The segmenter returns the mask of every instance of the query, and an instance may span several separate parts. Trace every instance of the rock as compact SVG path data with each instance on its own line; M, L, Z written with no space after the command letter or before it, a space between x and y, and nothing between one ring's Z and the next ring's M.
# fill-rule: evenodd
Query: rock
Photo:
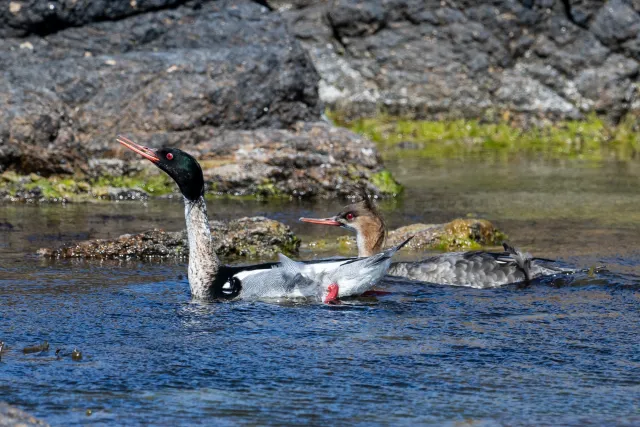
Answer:
M0 427L18 427L45 426L49 426L46 422L42 421L23 411L4 402L0 402Z
M382 182L379 178L386 173L374 144L369 140L346 129L334 127L324 122L299 123L291 130L260 129L252 131L241 131L233 130L221 131L211 128L200 128L196 131L172 134L145 134L133 135L132 139L142 141L149 146L176 146L184 149L200 160L209 192L236 195L258 194L263 196L278 195L282 196L331 198L350 196L360 186L365 186L371 194L383 196L396 195L402 188L391 178L390 182Z
M18 13L24 20L7 19L28 34L23 38L7 38L0 46L0 169L12 168L23 173L37 172L46 175L86 171L86 157L110 157L114 148L114 137L119 133L153 132L176 133L207 126L231 129L286 128L299 121L319 120L322 110L317 93L317 75L305 52L287 30L285 23L278 15L251 1L225 1L193 2L177 7L179 1L140 1L140 10L133 11L121 1L107 7L105 1L83 10L86 1L76 2L70 0L54 5L53 15L47 15L36 2L24 3ZM45 27L48 21L60 26L50 33ZM27 41L34 48L26 52L19 46Z
M300 122L291 129L222 130L211 127L201 127L195 130L171 133L142 133L129 135L132 139L149 146L171 146L181 148L195 156L202 165L209 194L242 196L320 198L347 197L363 186L372 194L380 196L395 196L403 189L384 168L374 144L369 140L346 129L333 127L324 122L304 123ZM177 187L172 180L150 163L122 148L117 154L123 159L90 159L87 175L73 179L56 176L47 177L18 175L9 171L0 175L0 198L16 201L81 201L93 198L109 200L139 200L154 195L177 194Z
M0 194L8 200L82 200L85 196L116 200L146 198L143 180L149 165L138 161L115 142L115 136L121 133L148 145L180 146L207 163L206 172L210 190L220 194L309 197L333 197L349 194L354 188L367 182L372 194L395 194L401 189L385 172L373 144L347 131L335 129L320 122L323 106L318 97L318 75L306 53L289 31L283 18L257 1L205 1L149 0L104 2L100 0L89 5L86 0L64 0L48 3L29 1L14 2L13 9L0 11L0 22L6 22L0 54L0 173L7 170L24 175L35 173L54 182L23 183L19 178ZM85 186L66 186L57 191L63 175L72 175ZM113 183L116 177L134 178L140 185L121 186Z
M411 236L415 237L407 244L404 250L433 250L456 251L475 250L485 246L498 246L508 237L496 228L490 221L481 219L456 219L448 223L440 224L414 224L396 229L389 232L384 246L388 248L399 244ZM345 254L353 254L357 249L355 237L348 235L339 237L335 243L322 240L318 241L305 242L302 247L318 252L333 252L338 251Z
M414 224L390 231L385 245L390 247L398 244L413 235L414 237L406 246L410 249L418 249L462 250L478 249L482 246L491 246L500 245L507 237L502 233L489 221L481 219L457 219L448 223L431 225L421 224Z
M623 0L609 0L597 13L592 24L592 30L601 42L615 50L625 51L637 60L640 59L640 50L636 49L640 40L640 14L627 2Z
M136 234L126 234L114 239L104 239L92 240L66 245L56 249L43 248L37 253L46 258L60 258L137 259L164 258L187 258L189 254L186 231L166 232L158 229ZM215 249L218 256L226 258L256 258L273 257L280 252L291 254L297 253L300 242L287 226L279 222L262 217L252 217L235 220L225 223L218 221L210 222Z
M59 31L69 27L76 27L94 21L111 21L150 10L175 6L181 3L185 3L185 0L60 0L53 2L44 2L37 0L14 0L5 2L9 6L0 8L0 37L21 37L31 34L45 35Z
M305 1L278 1L276 5L288 21L292 31L308 51L321 77L319 92L321 99L348 120L383 113L428 119L494 117L502 110L525 117L557 119L574 119L590 112L606 113L615 121L630 110L637 95L637 72L622 76L605 72L616 55L623 55L614 61L637 63L640 58L640 5L623 0L512 1L474 2L463 0L444 2L425 2L421 0L393 0L374 4L365 0L338 0L331 2L309 0ZM582 83L583 74L598 76L600 92Z

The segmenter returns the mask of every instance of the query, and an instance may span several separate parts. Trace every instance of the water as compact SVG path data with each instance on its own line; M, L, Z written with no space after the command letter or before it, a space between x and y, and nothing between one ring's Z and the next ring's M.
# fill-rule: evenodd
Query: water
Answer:
M606 262L610 271L596 277L483 290L410 283L389 279L382 285L391 295L350 300L339 306L255 302L199 303L190 300L184 262L44 261L33 255L38 248L71 240L113 236L154 227L176 230L184 224L179 202L155 200L143 203L56 205L5 205L0 208L0 339L9 345L0 362L0 398L58 425L117 425L214 423L218 425L309 424L556 425L637 425L640 421L640 252L636 243L640 232L640 167L636 164L513 164L456 163L422 165L388 162L408 190L402 199L381 204L392 227L412 222L439 222L470 214L488 218L509 234L512 242L540 256L557 257L580 268ZM296 224L298 216L327 215L337 211L341 203L218 201L209 204L217 219L258 213L289 223L304 239L340 235L339 230ZM49 341L49 352L23 355L23 347ZM82 361L72 361L71 352L76 348L82 352Z

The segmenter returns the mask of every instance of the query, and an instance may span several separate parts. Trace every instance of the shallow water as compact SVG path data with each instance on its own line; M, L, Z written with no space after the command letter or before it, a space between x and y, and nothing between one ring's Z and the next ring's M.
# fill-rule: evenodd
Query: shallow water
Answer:
M65 205L7 205L0 207L0 340L8 344L0 362L0 398L58 425L101 424L184 424L214 421L217 425L306 423L476 425L636 425L640 423L640 253L636 242L640 234L640 165L632 164L535 163L505 164L455 162L444 165L404 162L387 162L408 189L401 199L381 204L392 227L413 222L440 222L471 214L491 219L519 246L539 256L560 258L564 263L581 267L607 263L609 273L489 290L479 290L386 280L382 286L390 295L352 300L333 307L287 303L241 302L201 304L190 301L184 262L44 261L33 255L38 248L72 240L114 236L156 227L175 231L184 225L179 201ZM291 224L303 238L340 235L339 230L296 224L297 217L335 213L341 203L222 201L209 203L215 218L262 214ZM22 348L47 340L51 344L48 352L23 355ZM82 352L82 361L72 361L71 352L76 348Z

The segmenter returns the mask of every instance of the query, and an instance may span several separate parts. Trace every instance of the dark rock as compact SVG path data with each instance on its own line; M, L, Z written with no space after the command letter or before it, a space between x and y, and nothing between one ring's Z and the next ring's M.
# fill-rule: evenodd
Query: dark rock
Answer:
M250 0L193 2L161 0L101 2L63 1L52 3L53 10L35 2L20 2L9 15L0 16L8 26L3 34L22 38L6 38L0 48L0 172L9 169L23 175L34 172L43 177L74 174L90 183L104 177L134 176L143 170L143 162L131 161L131 152L121 159L112 158L123 153L114 139L119 132L151 145L178 146L195 154L205 163L210 189L217 193L330 197L347 194L383 170L374 145L349 132L318 123L323 109L317 87L319 77L303 48L289 32L281 16ZM68 195L89 193L102 198L117 200L144 198L146 194L135 188L102 187L98 193L88 186L49 189L32 183L21 187L20 180L3 196L12 200L69 200ZM376 194L396 192L371 184L369 189Z
M23 411L4 402L0 402L0 427L17 427L48 426L49 424Z
M21 4L19 15L24 14L24 20L9 20L14 27L32 33L46 22L58 22L55 32L45 31L46 36L30 35L24 38L4 39L0 50L0 168L12 168L23 173L36 172L46 175L86 170L87 152L107 158L114 148L113 138L117 133L154 132L180 132L205 126L237 129L286 128L298 121L319 120L322 109L317 93L317 75L305 52L288 32L282 18L251 1L219 1L189 4L170 9L157 9L182 3L160 0L139 2L141 14L133 14L126 2L118 1L111 8L100 2L86 10L84 1L76 2L55 2L55 17L48 17L35 2ZM91 22L95 20L123 18L115 21Z
M307 49L322 78L319 85L321 99L348 119L374 115L383 112L420 118L493 117L496 110L506 110L527 117L545 117L553 119L579 118L591 111L609 114L614 121L634 107L633 99L637 98L637 76L632 73L611 73L610 62L632 61L636 66L640 56L640 3L621 0L600 1L592 0L471 1L425 2L421 0L392 0L374 3L363 0L314 1L308 0L281 9L293 32ZM584 84L585 76L597 76L599 92L593 84ZM625 70L634 68L625 62Z
M16 1L6 1L4 6L0 9L0 37L19 37L31 34L45 35L59 31L68 27L79 26L91 22L97 21L114 20L146 11L175 6L187 2L183 0L59 0L48 2L37 0L18 0Z
M630 4L623 0L609 0L597 13L592 25L592 30L602 43L616 50L620 49L620 45L630 40L637 39L640 35L640 16L633 8ZM640 52L631 52L638 60Z
M141 259L160 258L187 258L189 254L186 231L170 232L152 230L143 233L123 235L116 239L103 239L86 241L75 244L65 245L57 249L44 248L39 251L40 255L49 258L79 258L122 259L137 258ZM291 254L297 253L300 242L287 226L279 222L262 217L254 217L235 220L225 223L218 221L210 222L216 253L223 258L256 257L273 257L280 252Z

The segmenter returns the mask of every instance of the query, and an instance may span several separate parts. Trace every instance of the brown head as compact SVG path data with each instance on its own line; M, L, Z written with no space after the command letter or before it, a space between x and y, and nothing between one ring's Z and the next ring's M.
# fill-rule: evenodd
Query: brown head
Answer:
M332 217L320 219L312 218L300 218L300 221L317 224L334 226L338 226L356 232L358 251L358 256L363 257L367 257L373 255L382 251L386 237L386 225L383 218L379 213L370 197L364 192L362 192L362 200L358 202L345 206L338 214Z

